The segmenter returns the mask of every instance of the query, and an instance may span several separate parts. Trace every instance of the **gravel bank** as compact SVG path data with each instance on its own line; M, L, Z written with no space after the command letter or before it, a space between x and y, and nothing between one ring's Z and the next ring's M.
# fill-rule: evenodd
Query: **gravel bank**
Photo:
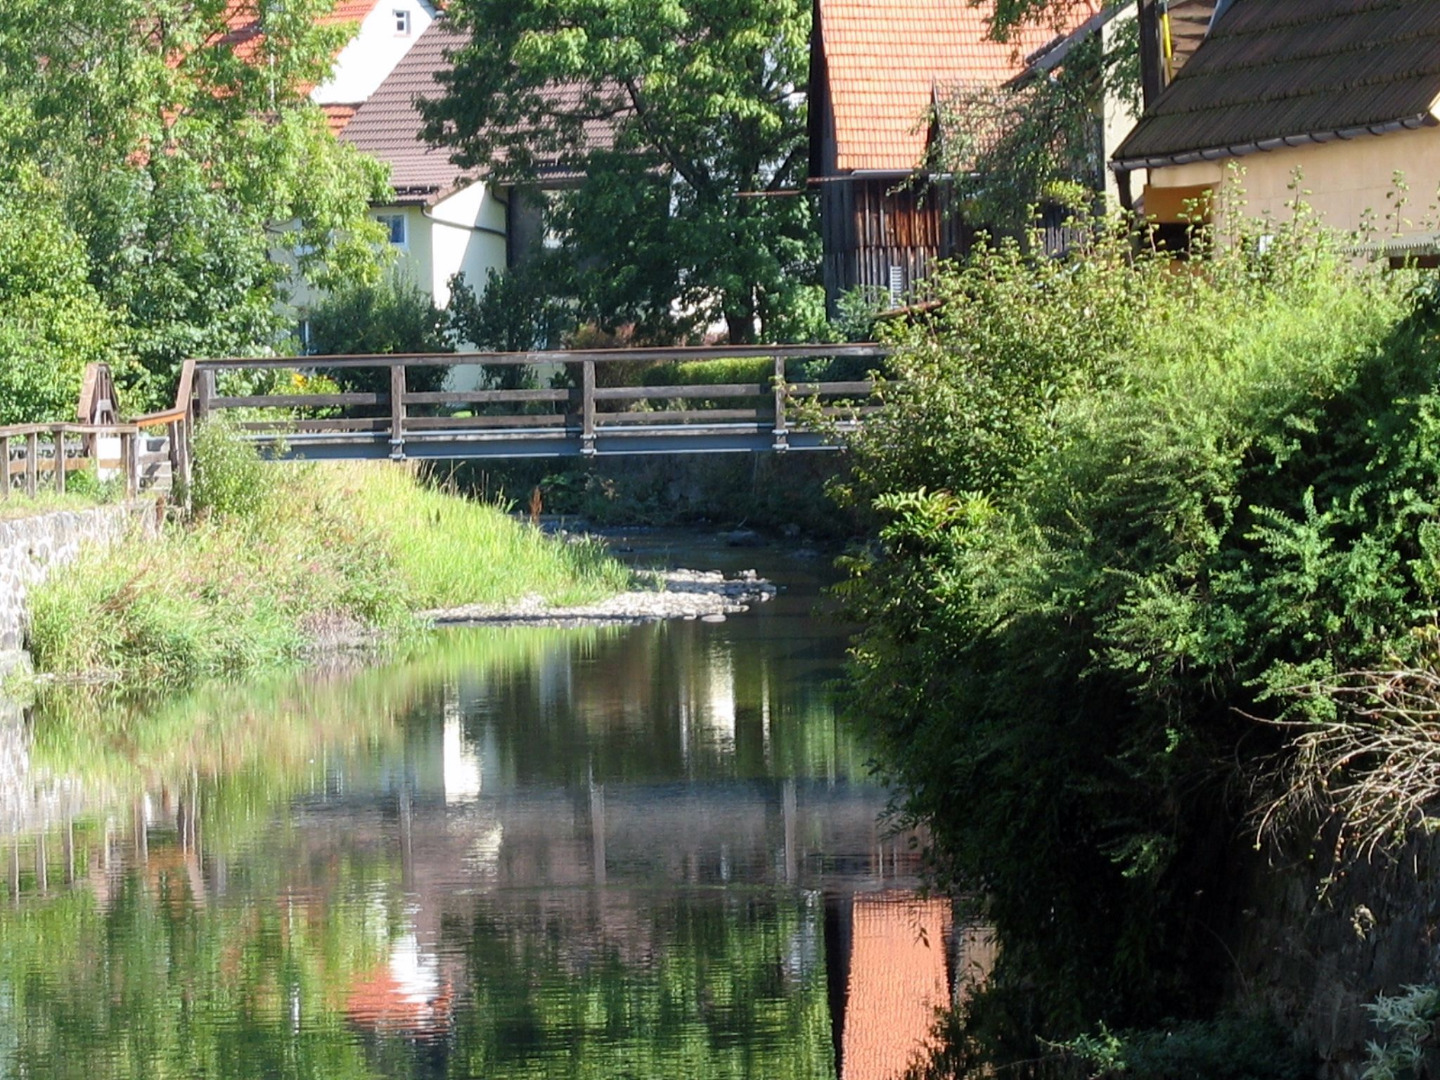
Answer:
M590 605L570 607L550 607L536 594L507 605L472 605L420 613L438 626L513 624L564 627L588 625L628 625L675 618L721 621L728 615L747 611L752 604L767 602L776 595L776 587L750 570L728 579L718 571L673 570L661 571L641 570L634 575L641 587Z

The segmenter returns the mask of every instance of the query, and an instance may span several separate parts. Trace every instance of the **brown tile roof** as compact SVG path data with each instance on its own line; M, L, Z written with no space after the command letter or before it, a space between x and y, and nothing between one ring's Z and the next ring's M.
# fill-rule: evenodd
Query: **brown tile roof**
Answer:
M969 0L819 0L819 32L827 73L835 127L838 171L867 170L908 171L920 165L925 153L931 106L937 86L995 87L1005 83L1025 69L1025 58L1097 12L1098 4L1081 0L1067 9L1061 26L1017 30L1006 44L988 39L990 5L977 6Z
M432 148L420 136L424 122L416 105L417 100L438 98L444 91L437 78L450 69L450 54L465 44L466 37L438 19L430 25L367 101L362 103L339 137L391 166L391 183L399 192L415 195L448 191L461 181L482 174L480 169L465 170L451 162L449 148ZM578 87L554 86L545 93L546 103L558 113L579 111L585 96ZM586 121L585 142L592 149L613 144L613 129L608 122ZM537 165L548 179L564 179L573 175L540 153Z
M1234 0L1210 34L1113 155L1121 168L1221 157L1314 137L1322 140L1427 123L1440 94L1440 3L1435 0Z
M450 161L450 150L431 148L419 135L424 122L415 103L419 99L440 97L443 91L435 76L449 68L448 52L463 45L466 38L438 20L430 25L367 101L361 105L340 135L342 140L390 165L392 185L399 191L420 190L433 192L449 190L465 173Z

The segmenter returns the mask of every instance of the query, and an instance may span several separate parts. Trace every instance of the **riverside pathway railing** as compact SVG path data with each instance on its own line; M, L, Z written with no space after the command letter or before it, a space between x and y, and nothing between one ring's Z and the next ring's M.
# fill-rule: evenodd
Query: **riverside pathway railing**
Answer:
M177 479L188 484L190 409L182 407L121 422L116 419L118 409L108 367L94 363L86 368L75 422L0 426L0 502L9 500L17 489L34 498L42 489L64 494L70 474L86 469L121 478L127 498L152 489L172 489ZM188 363L182 373L177 401L191 397L193 369ZM154 438L147 434L163 428L164 434Z
M807 450L834 449L836 435L853 429L878 408L872 378L810 378L803 369L834 360L863 371L881 369L888 350L877 344L846 345L734 346L526 352L206 359L187 362L174 410L136 421L182 425L177 438L187 443L191 423L221 412L231 412L240 430L281 458L473 458ZM445 369L445 384L456 386L455 370L482 368L493 375L517 366L539 371L560 385L505 389L413 389L416 369ZM767 379L719 384L680 379L659 386L639 380L641 373L667 364L683 376L688 365L715 360L764 361ZM293 372L296 392L222 393L222 372ZM305 384L316 373L333 374L377 371L380 389L309 392Z
M0 426L0 505L18 490L33 498L43 489L62 494L66 491L68 475L81 470L97 470L102 478L107 473L121 478L127 498L146 490L164 485L170 476L170 452L167 446L157 451L150 448L140 423L86 424L68 423Z

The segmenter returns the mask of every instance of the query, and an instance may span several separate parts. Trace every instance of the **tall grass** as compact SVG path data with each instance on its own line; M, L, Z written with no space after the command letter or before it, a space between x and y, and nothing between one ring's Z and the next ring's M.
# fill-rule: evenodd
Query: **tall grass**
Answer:
M64 675L106 671L128 681L172 683L275 666L300 657L318 641L332 644L412 629L417 610L471 603L503 603L536 593L551 602L579 602L622 590L629 574L594 544L561 544L491 508L429 487L410 471L387 464L332 466L266 464L217 425L198 437L194 520L87 555L30 594L30 645L38 670Z

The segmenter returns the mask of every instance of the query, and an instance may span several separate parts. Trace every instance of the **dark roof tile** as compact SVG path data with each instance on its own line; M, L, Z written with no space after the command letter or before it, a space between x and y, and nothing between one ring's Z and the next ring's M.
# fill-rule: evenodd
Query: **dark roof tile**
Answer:
M1435 0L1235 0L1214 29L1117 150L1115 160L1131 166L1205 152L1221 156L1229 150L1265 142L1417 122L1440 100L1440 3Z

